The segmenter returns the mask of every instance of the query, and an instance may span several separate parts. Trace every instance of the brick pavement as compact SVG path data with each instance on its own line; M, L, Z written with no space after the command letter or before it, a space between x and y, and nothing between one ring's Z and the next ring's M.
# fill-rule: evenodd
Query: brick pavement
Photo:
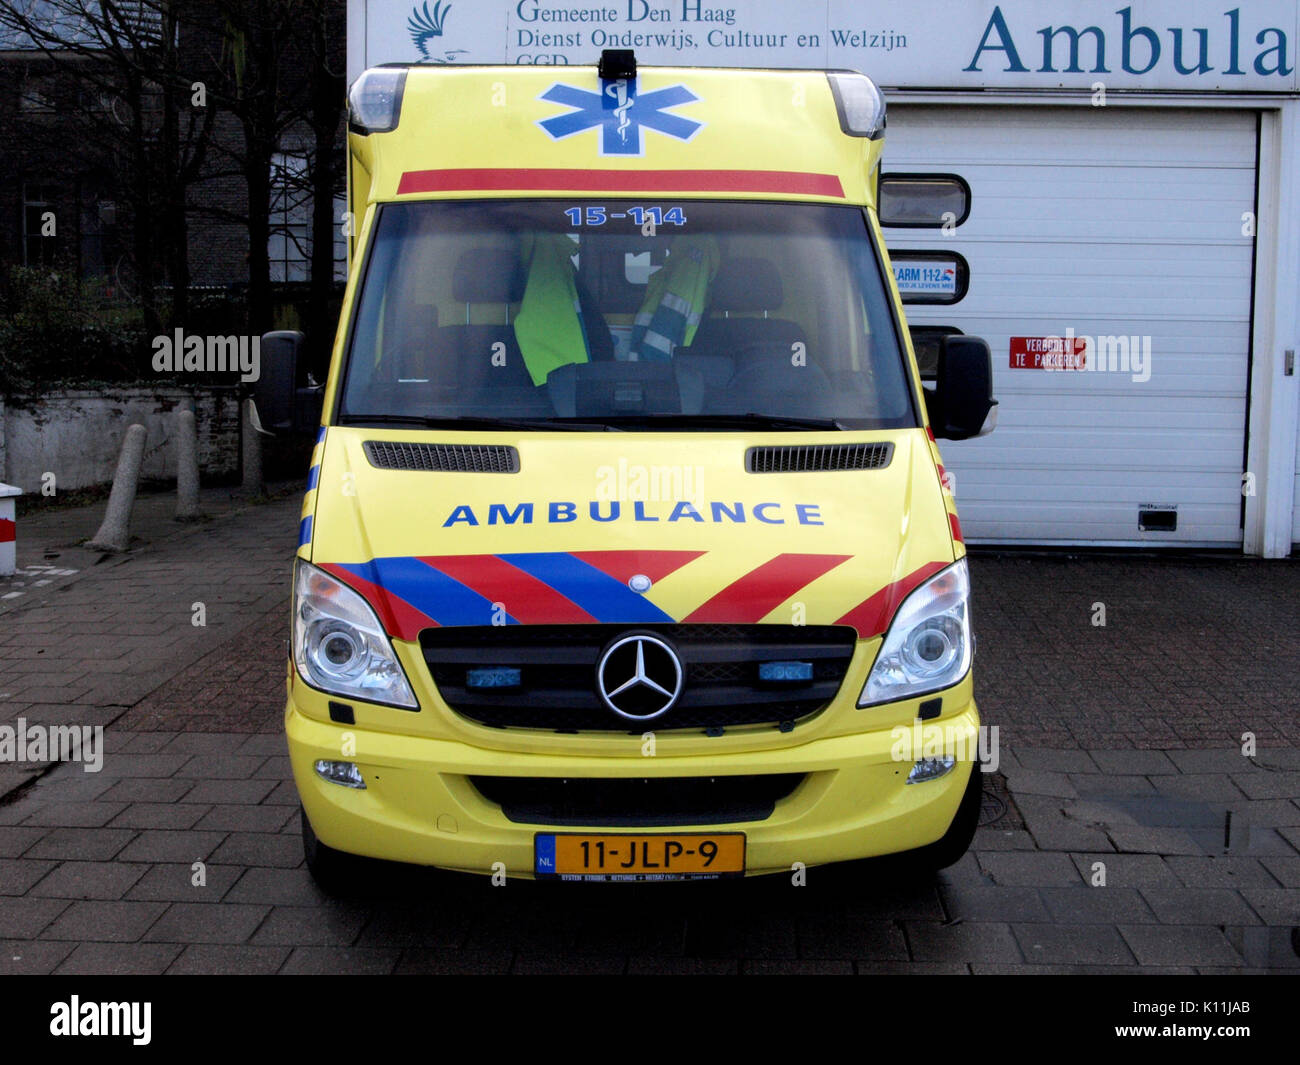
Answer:
M977 556L972 560L978 645L977 690L984 719L1001 727L1003 739L1018 747L1166 750L1239 746L1244 733L1251 732L1261 747L1295 745L1300 665L1300 629L1290 619L1300 603L1300 565L1239 560L1018 557ZM276 731L280 728L282 649L286 644L288 619L280 599L228 644L217 646L138 705L118 723L123 727L223 731ZM214 714L209 704L230 689L243 693L239 703ZM1107 605L1106 626L1092 625L1097 601ZM1105 772L1119 772L1124 762L1110 759Z
M0 767L0 972L860 972L1255 972L1300 971L1300 759L1291 700L1300 664L1294 617L1300 574L1296 564L1184 558L977 557L972 564L980 650L977 685L986 719L1000 727L1007 814L981 830L971 853L932 883L902 880L887 862L851 870L811 870L806 889L780 879L734 884L604 888L515 883L496 890L483 881L423 870L384 868L368 896L342 901L323 898L301 865L297 805L279 733L286 586L298 500L290 498L179 531L163 529L130 555L83 566L0 606L0 718L108 724L104 769ZM1259 738L1255 758L1239 753L1243 731ZM207 627L191 625L193 602L207 605ZM1092 625L1096 602L1106 604L1106 626Z
M103 505L28 517L19 530L19 564L24 573L0 583L0 724L20 717L45 724L110 724L185 667L223 644L278 605L283 608L288 590L287 559L293 554L277 531L296 522L301 498L295 493L254 508L225 489L204 492L202 507L221 516L207 523L183 525L170 520L175 501L166 495L145 498L132 524L141 548L119 555L100 554L75 545L82 537L94 534ZM41 767L0 763L0 794L30 779ZM49 564L66 571L41 585L30 577L33 564L52 555ZM21 593L6 600L6 587Z
M114 558L80 546L95 534L103 517L105 502L88 506L58 507L21 514L18 519L17 572L12 579L0 579L0 614L29 604L31 596L42 596L51 585L62 584L93 566L100 565ZM143 491L137 497L132 511L131 532L133 553L203 529L206 523L248 508L251 504L240 489L229 487L203 488L200 497L200 520L196 523L180 523L173 520L177 500L173 491ZM280 483L267 486L269 498L301 497L300 486ZM21 498L23 503L36 502L29 495Z
M1254 733L1260 745L1295 745L1300 664L1300 564L1231 558L1047 556L973 558L973 613L978 642L977 693L984 716L1001 722L1019 747L1165 749L1237 746L1244 731ZM1098 603L1105 606L1105 626L1093 625Z

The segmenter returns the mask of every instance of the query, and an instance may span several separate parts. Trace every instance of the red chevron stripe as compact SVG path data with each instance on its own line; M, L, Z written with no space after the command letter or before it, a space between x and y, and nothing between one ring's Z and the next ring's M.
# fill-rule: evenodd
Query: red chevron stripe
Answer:
M955 513L949 512L949 518L953 539L958 542L962 542L963 538L960 523L958 517Z
M420 557L419 560L463 584L492 603L502 603L508 614L522 624L554 624L593 623L597 619L550 586L505 561L490 555Z
M607 551L573 552L574 557L592 566L607 575L625 584L635 575L645 575L655 583L702 555L703 551L686 551L613 550Z
M320 567L362 595L376 611L385 630L395 638L410 641L416 640L422 628L437 627L438 622L380 586L366 580L334 564L324 563Z
M908 594L936 573L950 564L946 562L930 562L905 577L886 586L839 619L836 624L854 626L861 639L868 639L886 631L898 607Z
M711 598L684 619L685 623L755 623L809 583L852 557L847 555L791 554L777 556L732 583Z

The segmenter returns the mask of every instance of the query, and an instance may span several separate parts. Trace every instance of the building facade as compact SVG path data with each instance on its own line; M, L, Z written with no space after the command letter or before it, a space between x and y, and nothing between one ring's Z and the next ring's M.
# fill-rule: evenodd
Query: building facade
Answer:
M1233 6L1197 0L1158 0L1122 6L1097 0L1055 0L1048 4L986 0L886 0L799 6L777 2L499 0L468 6L393 0L350 0L349 77L378 62L506 62L563 66L594 62L603 48L631 48L645 65L858 68L883 87L889 106L884 171L957 174L970 188L970 215L945 228L887 230L896 266L912 252L951 253L970 267L968 291L956 302L918 304L908 309L911 324L983 335L994 351L1000 426L989 438L944 444L968 540L976 543L1223 548L1269 557L1285 557L1300 540L1297 298L1300 294L1300 82L1296 75L1299 11L1292 0L1254 0Z

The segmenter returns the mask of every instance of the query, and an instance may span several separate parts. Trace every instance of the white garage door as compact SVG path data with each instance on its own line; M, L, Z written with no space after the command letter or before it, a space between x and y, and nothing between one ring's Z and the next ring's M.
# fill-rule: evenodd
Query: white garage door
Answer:
M1300 424L1297 428L1297 442L1295 487L1293 509L1293 529L1292 534L1293 554L1300 554Z
M971 216L951 237L932 230L886 230L890 249L951 248L967 258L972 278L966 299L951 307L909 306L912 324L949 325L987 339L993 351L1000 424L989 438L941 444L946 464L953 470L964 531L972 542L1240 545L1254 238L1243 234L1242 215L1254 207L1256 124L1254 113L1120 108L943 108L897 105L890 107L885 172L934 171L958 173L972 186ZM1150 344L1149 366L1066 371L1012 367L1012 350L1034 350L1033 338L1064 336L1070 328L1076 336L1141 338L1134 346Z

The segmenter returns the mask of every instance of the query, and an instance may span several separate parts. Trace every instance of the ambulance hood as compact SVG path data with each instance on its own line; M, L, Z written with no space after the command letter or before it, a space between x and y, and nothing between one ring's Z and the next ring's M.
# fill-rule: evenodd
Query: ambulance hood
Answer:
M922 429L856 433L648 433L644 432L452 433L330 426L314 451L299 552L367 597L391 636L412 641L424 627L506 624L852 624L864 639L885 631L900 600L962 550L930 442ZM864 468L789 472L750 472L761 467L809 460L808 452L788 453L816 443L836 466L833 449L869 445Z

